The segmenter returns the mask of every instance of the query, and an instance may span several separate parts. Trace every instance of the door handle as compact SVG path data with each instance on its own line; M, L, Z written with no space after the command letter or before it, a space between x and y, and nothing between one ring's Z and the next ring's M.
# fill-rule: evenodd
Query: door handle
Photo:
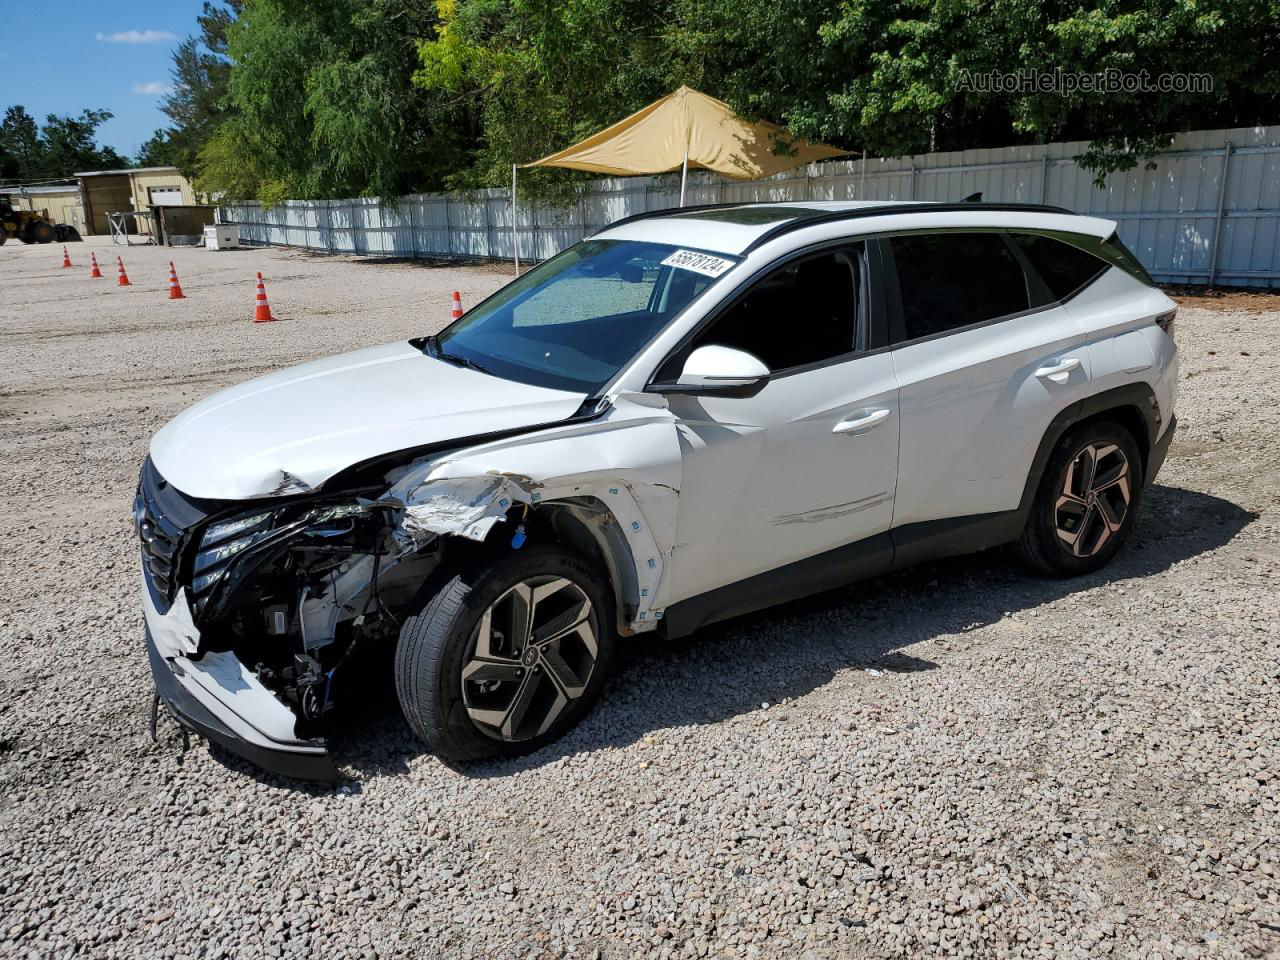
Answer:
M837 423L831 432L838 434L850 434L854 435L866 432L886 420L890 415L891 411L887 409L875 409Z
M1035 377L1043 379L1048 379L1056 383L1065 383L1069 378L1071 372L1081 366L1081 361L1077 358L1065 358L1055 364L1048 365L1041 367L1035 371Z

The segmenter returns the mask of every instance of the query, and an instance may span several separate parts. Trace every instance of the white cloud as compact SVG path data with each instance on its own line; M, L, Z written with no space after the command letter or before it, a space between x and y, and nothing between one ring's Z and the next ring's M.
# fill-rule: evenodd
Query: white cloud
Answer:
M96 39L103 42L137 44L173 42L177 39L176 35L168 31L147 29L142 31L134 30L123 31L110 34L100 32L96 33Z
M157 96L167 95L173 91L172 85L166 83L153 81L153 82L134 84L133 89L134 94Z

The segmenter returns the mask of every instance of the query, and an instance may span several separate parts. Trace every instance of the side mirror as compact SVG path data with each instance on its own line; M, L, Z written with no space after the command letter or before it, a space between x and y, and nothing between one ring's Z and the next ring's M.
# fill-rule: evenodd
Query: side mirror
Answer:
M724 346L708 345L697 348L690 354L676 383L652 385L651 390L662 393L734 396L749 396L759 391L767 381L770 374L769 368L759 359L748 352Z

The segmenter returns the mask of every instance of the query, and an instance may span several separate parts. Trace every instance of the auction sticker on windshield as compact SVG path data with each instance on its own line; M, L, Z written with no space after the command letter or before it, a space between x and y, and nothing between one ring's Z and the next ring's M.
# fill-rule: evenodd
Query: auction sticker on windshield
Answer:
M680 249L661 261L662 265L691 271L711 277L718 277L735 265L733 261L693 251Z

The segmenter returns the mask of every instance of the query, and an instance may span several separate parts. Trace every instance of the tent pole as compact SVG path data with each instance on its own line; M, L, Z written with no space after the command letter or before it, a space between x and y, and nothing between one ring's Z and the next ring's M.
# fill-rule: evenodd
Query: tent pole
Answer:
M679 206L684 208L686 197L686 190L688 167L688 146L686 145L681 168L681 180Z
M518 279L520 273L518 234L517 199L517 164L512 164L512 233L515 275Z

